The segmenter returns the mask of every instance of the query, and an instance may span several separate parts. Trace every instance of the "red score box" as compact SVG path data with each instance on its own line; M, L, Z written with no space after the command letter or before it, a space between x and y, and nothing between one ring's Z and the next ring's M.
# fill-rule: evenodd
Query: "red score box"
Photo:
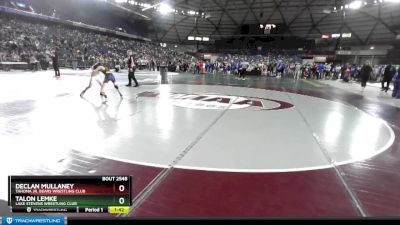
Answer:
M69 177L62 176L54 178L55 177L39 177L36 179L32 179L32 177L19 177L13 181L10 180L10 191L14 194L48 195L80 195L103 194L131 194L131 177L125 176L130 179L121 180L123 179L116 179L108 181L104 181L102 176L94 177Z

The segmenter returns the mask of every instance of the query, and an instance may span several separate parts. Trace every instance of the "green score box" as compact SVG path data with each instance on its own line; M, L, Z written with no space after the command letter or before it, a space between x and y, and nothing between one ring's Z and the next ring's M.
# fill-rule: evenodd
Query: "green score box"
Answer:
M130 206L131 199L129 194L123 195L63 195L59 196L37 195L19 195L15 194L11 196L11 207L84 207L107 206Z

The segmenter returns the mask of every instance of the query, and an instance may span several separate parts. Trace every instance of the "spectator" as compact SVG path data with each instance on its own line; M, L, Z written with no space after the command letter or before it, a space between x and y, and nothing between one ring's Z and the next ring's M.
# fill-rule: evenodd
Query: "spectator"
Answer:
M161 59L166 59L176 66L180 60L183 64L191 62L192 56L178 52L173 49L165 48L153 43L133 40L129 40L125 38L105 35L89 31L76 30L62 25L50 25L27 22L21 19L11 19L2 15L0 17L2 24L2 29L0 29L0 60L24 61L28 62L33 55L37 59L41 57L45 58L46 52L50 52L55 46L59 49L58 54L60 62L65 66L70 66L75 69L79 67L83 64L76 61L82 62L86 59L92 62L85 62L86 67L96 62L100 62L112 68L119 62L128 60L126 54L127 49L134 49L138 61L145 63L144 67L149 67L155 69L155 62ZM154 59L154 65L150 59Z
M360 73L361 83L362 91L364 91L366 86L366 84L370 77L372 72L372 67L370 66L370 62L368 61L367 60L365 64L361 69Z
M395 70L391 63L385 68L384 72L383 79L381 83L382 83L382 87L381 91L383 91L387 92L389 89L389 87L395 73ZM386 82L386 87L385 87L384 83L385 84Z

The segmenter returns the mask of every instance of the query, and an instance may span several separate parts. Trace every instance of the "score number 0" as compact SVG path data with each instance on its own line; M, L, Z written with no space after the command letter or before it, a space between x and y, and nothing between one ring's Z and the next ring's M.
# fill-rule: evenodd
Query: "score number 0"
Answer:
M120 192L124 192L125 190L125 186L123 185L119 185L118 191L119 189ZM125 203L125 199L126 198L122 197L120 198L119 199L119 204L122 205Z

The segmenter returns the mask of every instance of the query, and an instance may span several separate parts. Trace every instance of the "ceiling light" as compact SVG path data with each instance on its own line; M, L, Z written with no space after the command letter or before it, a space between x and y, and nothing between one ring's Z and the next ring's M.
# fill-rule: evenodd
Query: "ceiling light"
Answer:
M174 9L170 8L172 7L166 4L161 4L159 7L158 11L162 14L164 15L174 11Z
M349 8L352 9L357 9L361 8L362 4L362 2L358 0L354 1L353 2L349 4Z

